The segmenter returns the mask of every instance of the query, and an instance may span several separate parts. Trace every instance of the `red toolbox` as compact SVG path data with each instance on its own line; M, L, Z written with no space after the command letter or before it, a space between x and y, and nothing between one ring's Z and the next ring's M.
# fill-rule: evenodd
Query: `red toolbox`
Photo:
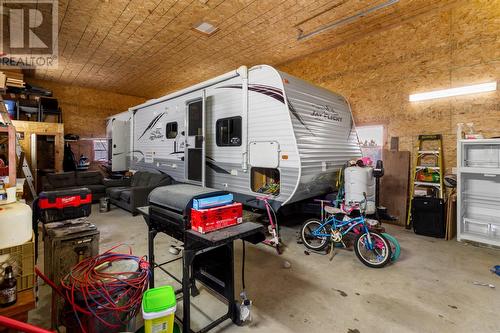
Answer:
M87 188L77 188L77 189L46 191L40 193L38 201L39 216L42 223L47 223L64 220L72 219L89 216L91 212L92 196L91 191Z
M228 205L206 209L201 209L197 210L193 208L191 210L191 229L203 234L223 228L231 226L242 222L242 203L233 203Z

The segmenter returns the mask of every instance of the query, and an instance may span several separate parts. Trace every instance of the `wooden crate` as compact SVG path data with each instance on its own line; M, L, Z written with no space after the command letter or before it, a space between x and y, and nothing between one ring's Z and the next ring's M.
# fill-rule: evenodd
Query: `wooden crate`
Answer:
M31 240L21 245L9 247L0 250L0 275L3 276L4 271L7 266L13 266L17 281L17 288L18 292L32 288L34 286L36 279L34 270L35 264L35 242L33 236Z

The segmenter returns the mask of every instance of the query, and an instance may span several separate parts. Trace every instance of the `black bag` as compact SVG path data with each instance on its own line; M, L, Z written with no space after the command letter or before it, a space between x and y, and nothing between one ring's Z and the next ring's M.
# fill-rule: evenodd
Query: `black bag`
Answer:
M414 231L416 234L440 238L444 238L446 230L445 221L445 209L444 200L439 198L419 197L415 197L412 201L412 205L411 218Z

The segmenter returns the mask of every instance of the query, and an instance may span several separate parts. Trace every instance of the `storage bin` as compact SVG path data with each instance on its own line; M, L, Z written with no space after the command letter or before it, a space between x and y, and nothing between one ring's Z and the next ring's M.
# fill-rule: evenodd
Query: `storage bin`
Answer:
M4 100L4 103L8 113L10 119L16 119L17 112L16 111L16 101L14 100Z
M191 210L191 229L203 234L212 231L231 226L242 222L242 203L232 203L232 204L219 207L198 210L194 209Z
M5 268L8 266L13 266L17 281L17 290L21 291L32 288L36 282L34 269L35 261L35 249L34 236L31 240L21 245L0 249L0 276L3 276Z
M91 212L92 196L91 191L87 188L84 187L75 189L50 191L41 192L39 196L40 219L42 223L47 223L89 216Z

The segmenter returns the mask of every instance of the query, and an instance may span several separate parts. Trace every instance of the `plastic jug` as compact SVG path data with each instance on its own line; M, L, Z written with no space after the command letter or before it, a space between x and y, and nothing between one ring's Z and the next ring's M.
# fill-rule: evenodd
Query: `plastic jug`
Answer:
M32 212L30 206L19 202L9 204L0 206L0 249L20 245L28 241L32 238ZM14 199L15 197L15 187L14 189Z

